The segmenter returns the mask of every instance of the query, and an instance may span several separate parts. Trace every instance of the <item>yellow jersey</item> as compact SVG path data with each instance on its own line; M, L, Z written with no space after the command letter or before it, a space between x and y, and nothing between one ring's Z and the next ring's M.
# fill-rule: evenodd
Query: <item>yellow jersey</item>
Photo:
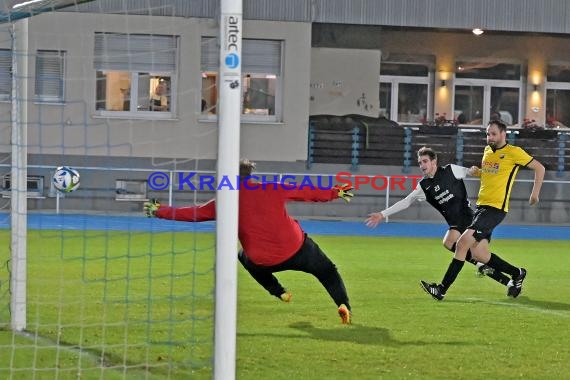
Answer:
M480 188L477 203L478 206L491 206L508 213L509 201L512 187L519 169L521 167L527 166L534 158L525 151L519 147L507 144L504 147L494 150L489 146L485 147L481 165L481 169Z

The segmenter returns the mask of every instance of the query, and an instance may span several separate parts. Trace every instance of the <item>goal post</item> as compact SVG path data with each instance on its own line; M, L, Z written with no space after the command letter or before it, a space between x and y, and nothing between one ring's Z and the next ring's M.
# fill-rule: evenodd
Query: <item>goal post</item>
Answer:
M242 0L219 0L220 12L206 21L197 16L188 19L173 12L173 3L161 1L158 17L152 3L143 2L148 13L117 14L113 7L134 5L128 0L105 2L100 9L94 1L50 0L26 2L24 6L0 13L0 109L10 115L0 119L0 177L2 181L0 216L8 218L0 234L10 239L10 252L0 252L0 377L43 377L66 378L75 374L83 378L202 378L231 379L236 377L238 191L221 186L217 191L184 188L179 181L189 173L210 173L219 183L225 178L238 178L240 157ZM217 204L217 222L193 224L144 218L142 204L158 195L162 204L185 206L199 204L215 196ZM71 166L82 175L79 190L60 194L51 182L57 166ZM208 52L203 43L217 44L221 45L218 57L219 70L201 67L200 53ZM196 106L206 87L200 74L217 75L207 111ZM163 84L169 97L167 111L155 111L149 102ZM149 187L150 174L160 172L174 182L160 191ZM180 132L190 118L199 128ZM210 149L200 143L213 140Z
M238 191L223 187L217 191L216 279L215 316L215 337L214 378L218 380L235 379L237 301L237 258L236 251L238 224ZM218 121L219 129L218 160L217 164L218 182L225 178L236 178L239 173L240 123L241 65L242 0L221 0L220 31L220 59L219 63L220 71L219 102L220 112Z
M12 147L11 190L11 274L11 290L12 294L10 303L11 319L11 328L16 331L23 331L26 326L27 247L27 102L18 99L28 99L28 19L24 18L15 22L12 26L12 109L12 121L11 125L12 131L11 143Z

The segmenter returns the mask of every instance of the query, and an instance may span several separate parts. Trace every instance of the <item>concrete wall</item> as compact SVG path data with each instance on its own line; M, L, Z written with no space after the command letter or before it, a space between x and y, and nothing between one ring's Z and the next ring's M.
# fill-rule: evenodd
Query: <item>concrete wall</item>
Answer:
M379 82L370 79L377 76L380 65L380 58L381 52L377 50L318 48L313 48L311 54L310 115L341 115L358 114L373 117L379 117Z

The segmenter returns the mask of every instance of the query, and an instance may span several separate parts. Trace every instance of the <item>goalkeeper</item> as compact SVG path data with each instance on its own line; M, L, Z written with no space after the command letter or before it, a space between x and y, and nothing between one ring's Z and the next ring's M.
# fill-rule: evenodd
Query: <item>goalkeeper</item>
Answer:
M311 274L317 278L327 291L337 306L338 313L343 324L349 324L351 320L351 309L345 285L335 265L322 250L302 229L298 222L289 215L286 209L286 203L290 201L326 202L341 198L348 202L353 195L350 187L336 186L330 189L310 188L304 187L299 189L287 184L271 184L271 186L260 186L250 178L256 164L244 158L240 162L239 222L238 235L243 248L238 255L238 259L251 276L272 295L288 303L293 296L279 282L273 273L288 270L302 271ZM203 205L178 208L163 206L156 202L144 203L144 210L147 216L182 221L199 222L217 219L215 200L211 200Z

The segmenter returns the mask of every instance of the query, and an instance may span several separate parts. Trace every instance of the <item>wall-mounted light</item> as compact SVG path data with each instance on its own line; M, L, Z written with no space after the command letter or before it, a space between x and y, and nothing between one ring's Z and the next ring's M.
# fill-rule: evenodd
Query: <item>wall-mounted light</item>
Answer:
M483 34L484 32L485 31L479 28L474 28L471 32L477 36L479 36Z
M446 80L441 80L440 85L442 87L446 87Z
M533 91L535 91L535 92L539 91L539 86L538 84L534 84L533 87Z

